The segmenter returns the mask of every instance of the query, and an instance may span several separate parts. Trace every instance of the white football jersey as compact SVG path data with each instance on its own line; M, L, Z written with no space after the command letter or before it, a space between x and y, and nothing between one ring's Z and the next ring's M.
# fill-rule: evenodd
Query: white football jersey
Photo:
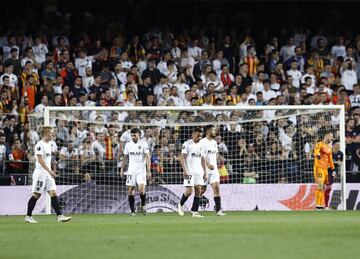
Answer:
M41 140L35 145L35 150L36 164L35 169L38 170L46 171L40 164L38 160L37 155L42 155L42 157L46 165L50 170L51 168L51 155L52 151L51 144L48 142L47 144L45 141Z
M194 175L199 174L197 175L202 175L204 171L201 162L201 158L205 156L204 155L200 142L196 143L191 139L190 139L183 144L182 150L182 154L186 154L187 156L185 163L189 174Z
M124 150L124 154L129 156L128 174L133 174L146 173L146 154L150 153L149 152L149 149L146 141L138 140L137 144L132 141L126 143Z
M209 163L215 167L213 168L215 169L211 170L206 167L208 173L213 173L218 171L217 162L217 158L218 148L217 143L214 139L210 140L206 138L204 138L200 140L201 147L203 151L205 160Z

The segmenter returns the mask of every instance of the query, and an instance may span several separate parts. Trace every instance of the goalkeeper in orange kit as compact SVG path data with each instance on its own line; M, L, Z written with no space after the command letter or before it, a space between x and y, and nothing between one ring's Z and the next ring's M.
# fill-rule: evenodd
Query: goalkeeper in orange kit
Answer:
M317 189L315 195L315 203L316 209L324 209L325 205L325 187L328 182L328 169L334 170L335 169L332 157L332 148L331 144L333 139L333 133L326 133L322 141L317 143L314 148L314 155L315 159L314 166L314 177L317 184Z

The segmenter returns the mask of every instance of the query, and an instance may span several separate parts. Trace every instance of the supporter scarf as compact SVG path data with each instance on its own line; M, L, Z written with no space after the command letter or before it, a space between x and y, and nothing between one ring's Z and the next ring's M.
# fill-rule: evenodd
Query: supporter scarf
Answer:
M230 86L232 83L231 79L229 75L230 74L224 75L224 73L221 73L221 80L224 86Z
M105 159L108 160L113 160L114 158L112 147L112 140L110 136L106 136L108 137L105 137L105 142L106 150L105 157L106 155Z

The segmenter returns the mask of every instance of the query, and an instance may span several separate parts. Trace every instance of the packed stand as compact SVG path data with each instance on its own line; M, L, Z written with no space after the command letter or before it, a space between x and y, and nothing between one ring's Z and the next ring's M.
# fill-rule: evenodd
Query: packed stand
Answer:
M0 141L1 172L8 175L29 173L29 161L34 161L33 146L39 139L39 135L31 124L30 116L42 116L46 106L211 106L318 105L338 104L346 106L346 139L348 155L352 157L347 169L353 171L357 170L360 159L357 155L360 141L360 86L357 81L360 76L360 37L326 35L321 29L311 32L306 29L299 28L287 33L288 37L269 35L265 38L257 39L251 32L221 31L216 36L210 36L205 28L162 31L155 28L143 34L126 38L121 32L112 34L107 40L83 33L78 41L70 38L62 28L54 34L44 34L41 30L33 36L5 34L0 38L1 55L0 104L2 115ZM294 119L274 120L276 115L271 110L260 114L217 112L196 114L189 112L179 113L173 116L160 112L152 114L127 112L88 113L62 114L54 121L56 142L54 151L57 156L55 163L59 173L79 175L81 180L92 180L94 172L117 174L121 151L126 140L128 127L116 125L123 123L151 123L158 127L142 127L143 135L151 142L153 171L157 175L154 181L162 183L168 182L164 175L174 173L178 175L173 182L178 182L181 177L179 158L182 143L189 134L175 127L164 127L166 123L180 121L190 123L198 121L229 122L219 127L217 140L220 151L219 164L224 170L223 182L296 182L300 177L292 176L306 165L306 170L311 171L311 151L314 144L326 130L332 129L338 140L338 114L324 114L317 117L299 116ZM240 120L246 118L261 118L262 122L253 122L240 126ZM274 176L259 176L259 171L275 173L280 169L281 173Z

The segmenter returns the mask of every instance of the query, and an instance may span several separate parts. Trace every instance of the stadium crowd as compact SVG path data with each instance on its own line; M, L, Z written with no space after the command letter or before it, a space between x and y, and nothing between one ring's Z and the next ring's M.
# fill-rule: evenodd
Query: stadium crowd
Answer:
M217 28L217 32L203 27L169 29L153 28L141 34L124 34L119 26L112 24L104 28L107 33L106 38L83 31L73 38L67 28L72 24L66 24L51 31L43 26L33 34L3 28L0 34L0 110L1 114L0 145L1 174L27 174L29 167L27 161L33 161L33 146L40 139L35 127L40 124L45 106L206 106L318 105L339 104L345 106L348 155L352 155L352 162L348 164L348 170L357 170L360 120L360 35L327 33L321 28L312 31L301 27L274 35L265 33L257 37L249 30L245 31ZM275 111L255 112L157 112L153 113L117 112L93 112L58 113L56 119L52 121L55 131L56 144L53 150L57 157L56 165L58 172L81 175L82 179L90 180L95 172L116 174L123 144L130 140L128 130L133 123L144 123L143 133L152 150L152 164L155 176L154 181L167 182L166 175L174 173L181 177L179 158L182 142L189 137L188 132L194 122L213 122L218 125L219 131L217 139L220 151L219 163L224 182L240 181L245 182L285 182L310 181L311 175L305 176L294 175L311 169L311 152L313 145L325 131L331 130L338 140L339 116L334 112L322 112L275 120ZM191 126L178 127L173 124L180 122ZM239 123L250 119L258 119L253 122ZM272 172L261 177L260 172ZM166 122L174 125L166 128Z

